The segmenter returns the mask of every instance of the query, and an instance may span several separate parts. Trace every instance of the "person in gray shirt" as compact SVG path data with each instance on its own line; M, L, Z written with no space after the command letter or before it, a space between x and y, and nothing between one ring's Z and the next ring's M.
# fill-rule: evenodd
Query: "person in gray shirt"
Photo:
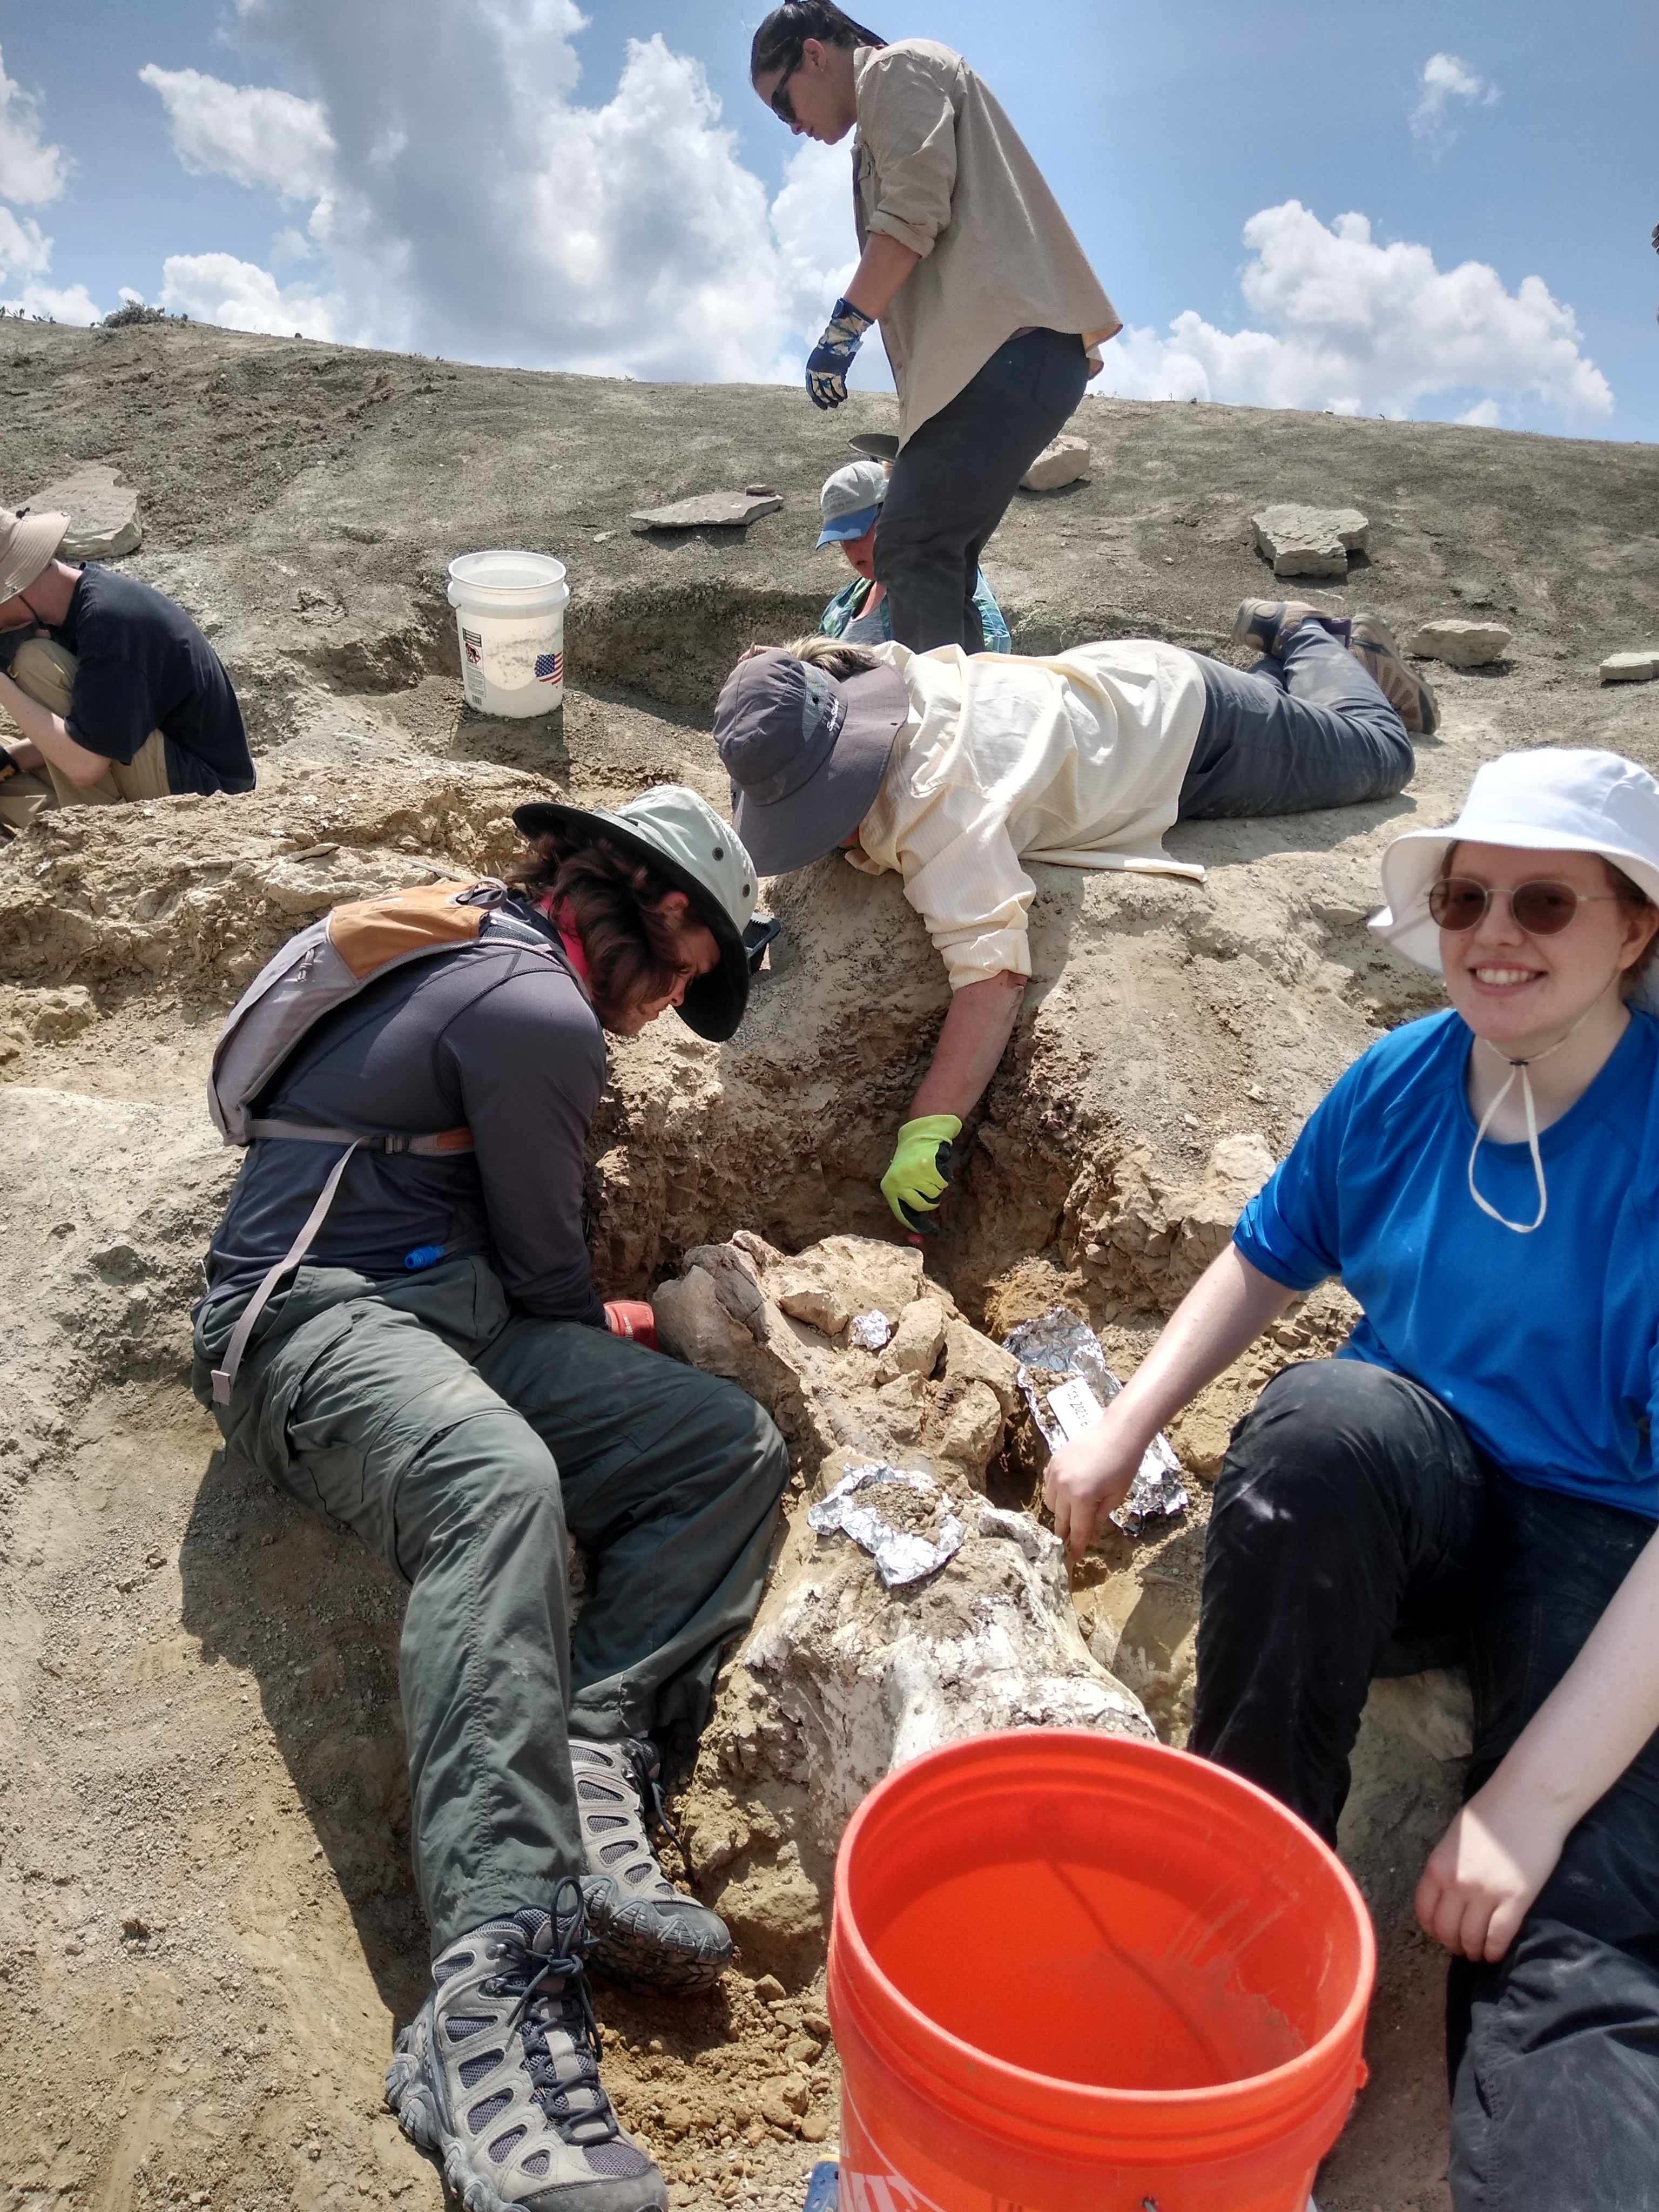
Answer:
M386 2094L407 2134L439 2154L458 2197L551 2212L653 2212L667 2203L660 2172L620 2126L601 2082L584 1958L640 1988L696 1990L719 1977L732 1948L719 1917L671 1886L652 1847L662 1749L685 1747L706 1719L721 1651L753 1617L788 1460L769 1418L736 1387L659 1355L648 1341L649 1308L606 1307L594 1289L581 1222L586 1142L605 1078L605 1033L635 1035L671 1006L701 1036L731 1036L744 1012L757 874L743 844L695 793L666 786L613 813L533 804L515 815L532 850L472 941L388 969L306 1033L258 1103L263 1119L353 1133L471 1132L471 1152L355 1151L298 1271L259 1313L217 1419L231 1447L300 1500L351 1525L410 1584L400 1655L417 1884L432 1929L434 1990L397 2044ZM203 1401L254 1290L301 1231L340 1146L257 1136L212 1243L197 1320L195 1386ZM572 1632L566 1560L573 1535L590 1562L585 1601Z

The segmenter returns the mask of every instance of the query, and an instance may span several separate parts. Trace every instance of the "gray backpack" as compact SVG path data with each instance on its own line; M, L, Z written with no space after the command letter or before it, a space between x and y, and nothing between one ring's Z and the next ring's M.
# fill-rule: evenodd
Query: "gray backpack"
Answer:
M478 942L483 927L562 963L545 937L513 917L495 912L508 894L504 884L487 878L428 884L337 908L287 942L252 982L228 1015L216 1047L209 1083L209 1111L227 1143L245 1146L258 1139L343 1146L305 1224L283 1256L266 1273L239 1318L212 1380L214 1404L227 1406L253 1328L283 1277L301 1264L328 1213L348 1162L359 1149L428 1156L471 1152L472 1134L465 1127L424 1134L374 1133L258 1117L252 1109L293 1052L316 1024L392 969Z

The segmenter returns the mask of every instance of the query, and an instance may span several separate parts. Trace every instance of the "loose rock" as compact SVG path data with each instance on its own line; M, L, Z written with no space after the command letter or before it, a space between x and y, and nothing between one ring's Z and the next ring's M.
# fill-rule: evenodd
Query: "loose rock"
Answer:
M89 463L31 495L26 504L33 511L59 510L70 515L70 527L59 550L59 557L70 562L115 558L137 550L142 542L137 489L117 483L117 471L106 465Z
M635 511L629 519L655 530L684 530L702 527L740 527L782 507L781 497L773 492L734 491L706 492L653 510Z
M1285 502L1265 508L1252 517L1256 548L1272 564L1275 575L1289 577L1346 577L1350 553L1369 551L1369 520L1356 508L1324 509Z
M1049 443L1033 462L1022 480L1023 488L1034 492L1051 491L1088 478L1091 465L1091 448L1087 441L1080 436L1062 434Z
M1619 652L1607 656L1600 664L1599 674L1602 684L1646 682L1659 674L1659 653L1638 652Z
M1453 667L1468 668L1486 665L1503 659L1512 640L1512 632L1501 625L1449 617L1437 619L1419 627L1406 649L1414 656L1437 659Z

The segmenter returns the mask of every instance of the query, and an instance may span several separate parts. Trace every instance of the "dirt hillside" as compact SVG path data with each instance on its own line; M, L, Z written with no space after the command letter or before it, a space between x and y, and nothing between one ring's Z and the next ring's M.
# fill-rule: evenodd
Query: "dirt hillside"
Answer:
M181 1381L198 1260L232 1173L199 1102L213 1029L240 983L285 933L343 898L502 859L512 805L548 787L601 804L669 776L724 796L708 730L714 692L739 648L806 629L845 571L812 550L819 482L890 409L860 399L832 421L785 389L658 386L499 371L176 326L101 333L9 324L0 341L1 498L15 504L79 462L109 461L139 490L145 543L125 565L188 605L228 660L261 757L257 795L52 817L0 852L0 2204L436 2207L439 2183L379 2106L389 2036L420 2001L426 1951L406 1869L408 1808L394 1675L400 1589L366 1550L228 1463ZM1395 620L1479 614L1514 630L1510 659L1488 671L1434 674L1445 720L1400 800L1343 812L1176 831L1205 883L1037 870L1034 987L1018 1040L974 1127L951 1222L927 1266L964 1314L996 1333L1059 1297L1091 1313L1125 1372L1322 1089L1382 1027L1436 1003L1431 987L1376 951L1363 928L1387 836L1451 811L1481 758L1536 742L1606 743L1659 768L1659 689L1597 687L1606 652L1659 643L1659 450L1193 405L1085 402L1091 481L1016 503L985 562L1022 650L1136 633L1220 651L1238 598L1272 589L1248 517L1276 498L1358 506L1372 520L1371 560L1312 596ZM835 860L772 888L784 930L739 1037L714 1048L671 1023L615 1051L590 1176L593 1245L609 1291L646 1293L692 1248L749 1229L781 1251L890 1225L873 1181L946 1001L939 963L896 890ZM689 2007L604 1997L608 2080L690 2206L791 2206L835 2124L835 2070L821 2004L821 1899L793 1875L800 1934ZM1404 1917L1417 1863L1457 1788L1458 1691L1442 1679L1374 1697L1346 1838L1389 1939L1367 2097L1320 2182L1323 2212L1443 2212L1437 1966ZM1231 1418L1273 1365L1338 1340L1341 1304L1312 1299L1176 1428L1195 1503L1185 1522L1102 1553L1073 1593L1089 1645L1176 1741L1185 1728L1206 1492ZM514 725L464 711L443 574L456 553L500 544L550 550L571 567L564 714ZM629 514L696 490L770 483L783 506L744 532L644 536ZM744 1850L793 1865L757 1802Z

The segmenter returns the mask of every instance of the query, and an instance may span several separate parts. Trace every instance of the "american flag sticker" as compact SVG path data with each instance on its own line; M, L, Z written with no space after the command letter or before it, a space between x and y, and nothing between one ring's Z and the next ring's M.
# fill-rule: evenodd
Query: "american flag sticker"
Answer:
M534 663L534 674L538 681L551 684L562 684L563 678L563 654L562 651L538 655Z

